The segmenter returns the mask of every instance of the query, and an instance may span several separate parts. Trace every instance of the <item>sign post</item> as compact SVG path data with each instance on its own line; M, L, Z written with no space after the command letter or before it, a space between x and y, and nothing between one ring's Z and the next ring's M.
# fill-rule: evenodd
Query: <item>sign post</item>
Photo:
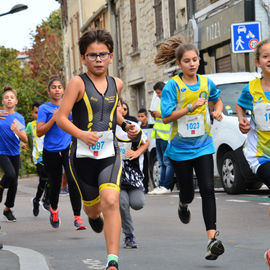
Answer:
M243 53L252 52L255 50L257 43L261 41L261 37L260 22L244 22L246 23L241 23L231 24L231 31L232 49L233 53Z

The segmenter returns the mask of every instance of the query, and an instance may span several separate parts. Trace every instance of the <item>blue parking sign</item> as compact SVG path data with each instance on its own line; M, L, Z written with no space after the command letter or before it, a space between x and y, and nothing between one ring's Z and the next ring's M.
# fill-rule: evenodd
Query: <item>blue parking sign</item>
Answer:
M239 23L233 24L232 23L231 28L232 51L235 53L238 53L253 52L258 42L262 41L261 40L260 22L247 22L243 23Z

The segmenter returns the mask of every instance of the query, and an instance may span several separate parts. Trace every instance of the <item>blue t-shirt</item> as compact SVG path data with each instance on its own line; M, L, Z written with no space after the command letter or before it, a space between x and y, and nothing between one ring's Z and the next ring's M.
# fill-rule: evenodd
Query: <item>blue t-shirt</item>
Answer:
M204 155L211 154L215 153L215 150L212 138L207 132L205 135L197 137L189 138L183 138L177 135L168 143L165 155L166 156L173 160L180 161L193 159ZM176 89L180 87L174 79L170 79L164 87L162 91L161 98L161 108L162 118L168 117L175 110L178 103L177 97L177 93ZM216 102L218 99L220 94L220 90L216 88L216 86L213 81L207 78L208 82L208 88L210 85L210 93L208 101ZM190 85L186 84L191 91L195 91L199 90L200 86L200 78L201 77L197 76L198 81L195 85ZM183 73L179 73L178 76L182 77Z
M44 142L44 148L48 151L54 152L58 152L64 150L70 145L71 139L71 135L60 129L57 125L55 121L54 123L50 129L45 135ZM39 106L37 121L37 122L46 123L50 120L55 110L59 108L60 107L59 105L55 105L49 102ZM71 115L70 113L69 119L71 119Z
M16 134L10 129L11 124L13 123L14 119L17 119L24 127L25 125L25 121L23 116L17 112L12 113L14 114L10 114L4 119L0 119L0 154L2 155L15 156L20 154L20 140ZM25 130L25 128L22 128L18 130Z

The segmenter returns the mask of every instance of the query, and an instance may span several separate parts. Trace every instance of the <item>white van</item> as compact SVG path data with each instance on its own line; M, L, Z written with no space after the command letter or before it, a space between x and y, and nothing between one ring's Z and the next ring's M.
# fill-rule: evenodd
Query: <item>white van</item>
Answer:
M245 84L254 79L260 77L260 73L239 72L234 73L224 73L208 74L204 75L211 79L221 91L221 98L224 104L223 115L223 119L221 122L214 120L211 126L211 132L216 150L216 154L214 156L214 172L215 176L221 179L224 190L230 194L240 193L247 189L256 189L260 188L262 184L257 177L253 175L243 154L242 150L242 146L245 140L246 136L240 132L235 107L238 98ZM156 158L155 143L151 136L148 136L150 140L149 155L149 167L154 188L159 185L159 166ZM249 116L251 112L247 112ZM152 133L149 131L148 135Z

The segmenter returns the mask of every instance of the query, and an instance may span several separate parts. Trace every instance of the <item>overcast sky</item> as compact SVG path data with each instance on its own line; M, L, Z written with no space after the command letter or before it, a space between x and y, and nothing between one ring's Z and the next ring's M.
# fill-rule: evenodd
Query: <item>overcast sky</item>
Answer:
M0 10L0 14L8 12L14 5L19 4L24 4L28 6L28 9L21 11L17 13L5 15L0 17L0 46L3 46L7 48L13 48L22 51L26 47L30 48L32 43L30 33L31 31L35 31L37 25L41 24L42 20L46 20L52 12L60 7L60 4L55 0L1 0Z

